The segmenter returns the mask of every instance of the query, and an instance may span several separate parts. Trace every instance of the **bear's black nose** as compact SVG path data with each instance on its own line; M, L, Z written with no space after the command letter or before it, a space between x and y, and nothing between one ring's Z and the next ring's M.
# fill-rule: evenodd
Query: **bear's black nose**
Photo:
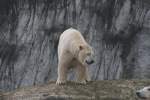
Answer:
M139 98L140 96L140 92L136 92L136 94Z
M93 61L95 60L88 61L86 59L86 63L89 65L95 62Z

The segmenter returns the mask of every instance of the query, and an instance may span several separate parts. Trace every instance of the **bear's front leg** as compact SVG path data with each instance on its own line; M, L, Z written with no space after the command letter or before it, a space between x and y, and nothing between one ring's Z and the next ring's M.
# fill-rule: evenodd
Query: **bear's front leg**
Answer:
M76 69L77 79L77 83L82 84L86 84L86 70L85 66L79 65L81 66L77 66Z
M59 62L58 67L58 77L56 83L57 85L64 84L66 83L67 79L67 67L64 61L63 63L61 62Z
M89 72L89 68L88 67L84 67L86 68L86 81L89 81L87 82L91 81L90 73Z

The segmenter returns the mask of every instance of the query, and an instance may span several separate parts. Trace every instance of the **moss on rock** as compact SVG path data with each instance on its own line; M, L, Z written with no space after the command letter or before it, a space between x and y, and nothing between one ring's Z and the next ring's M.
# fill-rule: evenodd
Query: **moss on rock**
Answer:
M65 85L55 85L55 82L49 82L48 84L44 85L35 86L31 87L26 87L18 89L17 89L14 91L4 93L0 96L2 100L137 100L135 93L136 90L143 87L144 86L146 86L150 84L150 80L114 80L108 81L104 80L106 81L95 81L91 82L86 85L82 85L74 84L73 82L69 82Z

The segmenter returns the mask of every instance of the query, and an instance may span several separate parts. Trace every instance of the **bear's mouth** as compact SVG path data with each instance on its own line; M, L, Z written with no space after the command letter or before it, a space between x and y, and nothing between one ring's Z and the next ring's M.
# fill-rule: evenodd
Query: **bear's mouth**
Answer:
M86 60L85 62L89 65L94 63L94 60L88 61Z

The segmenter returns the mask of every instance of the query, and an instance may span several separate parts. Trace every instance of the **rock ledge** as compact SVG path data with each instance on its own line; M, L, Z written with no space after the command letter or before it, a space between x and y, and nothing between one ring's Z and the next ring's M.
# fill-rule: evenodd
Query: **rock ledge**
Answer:
M135 93L136 90L143 87L144 86L146 86L150 84L150 80L116 80L108 81L104 80L106 81L95 81L91 82L86 85L78 85L72 82L69 82L65 85L61 85L59 86L55 85L55 82L49 82L49 83L45 85L41 85L29 87L20 88L10 92L0 93L0 100L137 100Z

